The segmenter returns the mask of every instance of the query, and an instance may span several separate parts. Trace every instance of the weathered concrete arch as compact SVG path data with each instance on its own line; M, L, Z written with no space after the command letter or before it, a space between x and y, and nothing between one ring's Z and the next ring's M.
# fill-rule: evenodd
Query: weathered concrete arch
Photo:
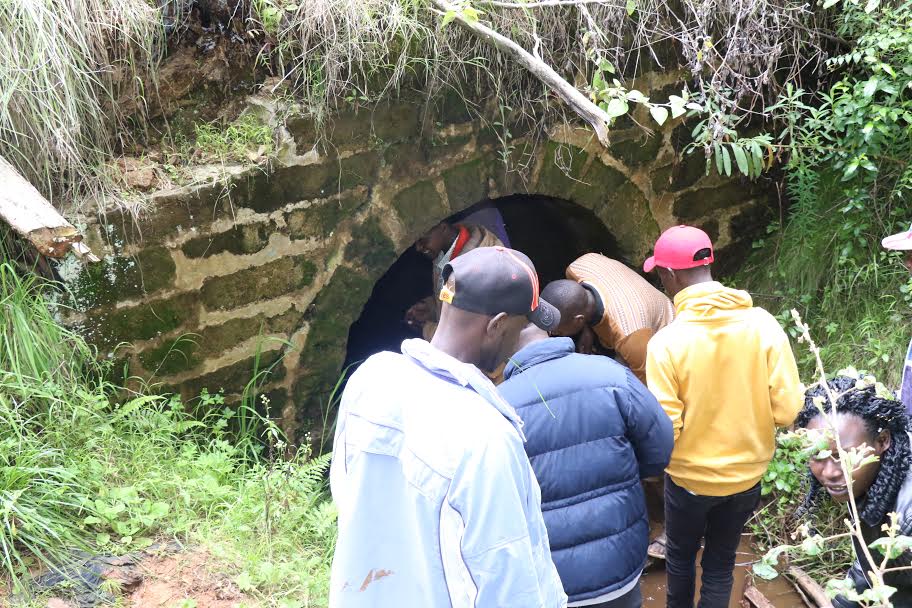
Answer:
M681 158L680 123L649 135L631 123L615 129L611 150L602 149L585 130L559 129L538 146L521 136L508 142L510 163L527 169L509 172L502 159L505 151L496 134L467 115L445 114L425 127L418 105L401 102L336 117L331 146L320 146L312 124L304 120L287 123L292 143L273 167L224 170L204 185L162 191L149 195L149 210L136 221L118 209L90 222L91 247L106 254L103 266L68 273L73 291L71 321L99 348L102 355L124 359L133 374L162 382L190 398L202 388L224 389L229 400L237 398L252 373L254 353L261 348L266 365L282 359L264 390L271 397L271 415L282 417L288 429L311 426L324 418L327 396L341 370L348 328L357 317L376 280L421 233L436 222L483 199L530 192L565 199L593 211L615 237L628 261L641 260L661 229L682 220L704 226L723 246L750 247L747 227L764 222L768 197L754 186L703 175L703 161ZM115 348L122 341L133 343L130 349ZM195 342L180 339L194 333Z

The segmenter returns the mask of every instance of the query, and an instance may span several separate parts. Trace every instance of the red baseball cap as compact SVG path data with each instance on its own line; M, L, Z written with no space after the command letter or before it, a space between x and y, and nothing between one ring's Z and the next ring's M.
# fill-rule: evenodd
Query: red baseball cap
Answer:
M643 266L644 271L649 273L657 266L674 270L682 270L710 264L714 261L713 248L711 240L705 232L693 226L680 225L667 229L656 242L653 255L646 260Z
M882 246L888 249L905 251L912 250L912 227L907 231L902 232L885 237L882 241Z

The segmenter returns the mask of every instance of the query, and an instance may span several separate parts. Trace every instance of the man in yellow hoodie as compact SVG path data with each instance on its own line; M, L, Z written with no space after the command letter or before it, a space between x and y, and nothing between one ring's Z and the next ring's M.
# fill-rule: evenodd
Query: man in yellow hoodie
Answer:
M694 608L696 555L705 537L699 608L727 608L731 591L736 551L744 525L758 503L761 480L775 449L775 427L791 424L802 406L803 395L793 354L787 336L773 316L753 304L748 292L727 288L712 279L710 265L714 259L712 244L705 232L690 226L676 226L664 232L655 244L654 255L643 264L646 273L656 269L666 291L674 300L677 319L654 335L648 346L646 370L649 386L673 422L675 444L665 479L667 602L668 608Z

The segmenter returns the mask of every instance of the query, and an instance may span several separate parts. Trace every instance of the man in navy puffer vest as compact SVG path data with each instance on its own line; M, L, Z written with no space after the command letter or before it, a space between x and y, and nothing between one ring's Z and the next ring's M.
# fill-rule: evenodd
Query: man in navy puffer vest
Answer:
M661 474L669 461L673 446L672 422L649 391L627 368L605 356L577 354L571 338L549 338L547 333L531 325L523 331L518 351L508 362L499 390L524 421L525 449L541 488L542 508L552 556L569 600L568 606L640 607L639 579L647 558L649 527L641 479Z

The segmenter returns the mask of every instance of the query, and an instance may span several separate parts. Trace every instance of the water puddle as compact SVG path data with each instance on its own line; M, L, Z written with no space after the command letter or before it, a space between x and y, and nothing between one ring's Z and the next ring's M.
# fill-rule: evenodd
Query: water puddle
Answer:
M760 558L751 548L751 535L744 534L738 548L733 586L728 608L741 608L741 602L749 577L752 564ZM781 576L771 582L753 577L753 583L776 608L807 608L806 604L787 578ZM666 575L664 561L655 561L641 577L641 590L644 608L664 608L666 604ZM644 485L648 513L650 513L651 539L661 531L663 515L662 497L662 483L649 479ZM699 598L699 591L701 571L699 565L703 550L697 555L697 592L695 600Z
M807 608L805 603L789 581L782 576L772 581L765 581L754 578L754 584L776 608ZM666 601L666 577L664 562L657 562L641 577L641 587L644 608L664 608ZM738 608L747 582L751 564L759 558L751 551L750 536L744 535L740 544L737 556L734 585L728 608ZM699 579L701 572L699 565L702 552L697 556L697 598L699 598Z

